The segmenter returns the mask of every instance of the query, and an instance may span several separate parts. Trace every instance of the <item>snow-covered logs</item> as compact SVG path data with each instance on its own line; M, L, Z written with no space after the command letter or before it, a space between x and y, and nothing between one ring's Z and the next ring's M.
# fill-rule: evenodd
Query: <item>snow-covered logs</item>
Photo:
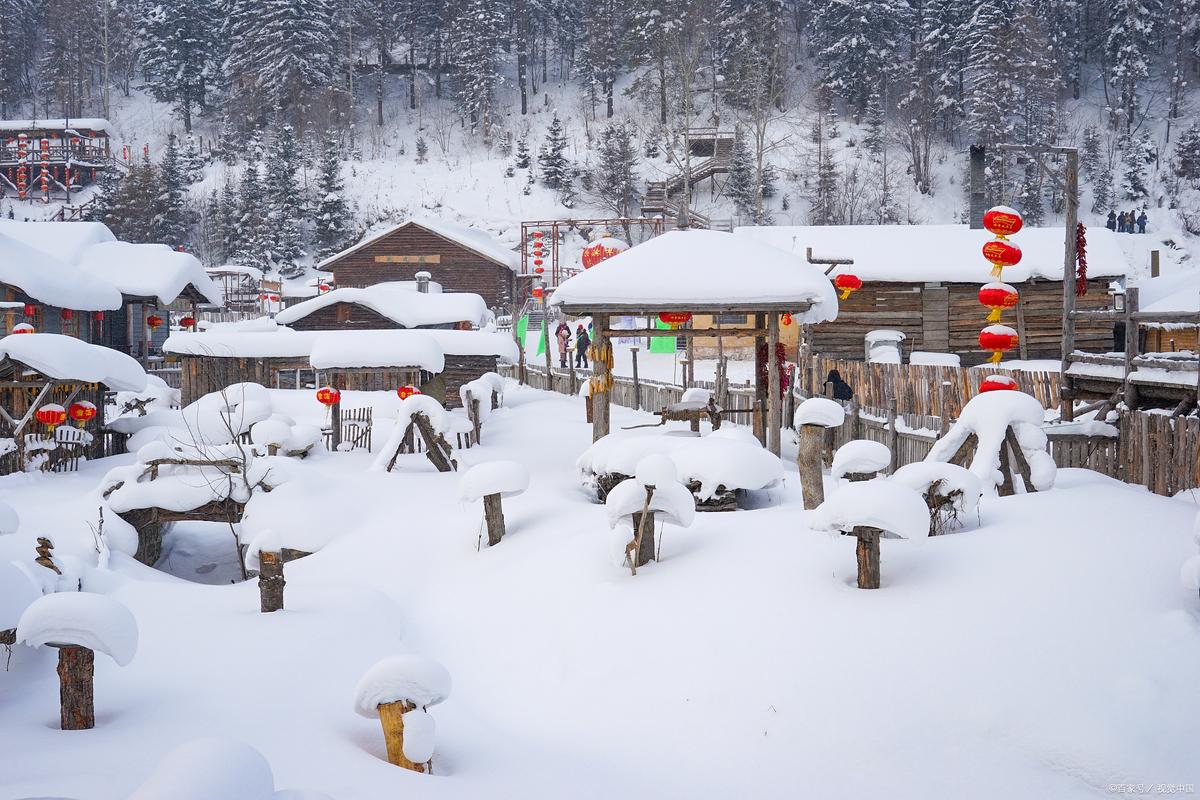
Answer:
M814 397L805 400L797 407L794 417L794 426L798 432L799 443L797 461L803 496L803 505L806 510L813 510L824 501L824 492L822 470L822 458L826 429L842 426L846 414L840 403L826 398Z
M450 418L443 406L428 395L418 394L399 401L396 414L396 423L388 440L373 463L371 469L388 472L392 470L405 444L410 438L410 429L414 429L421 435L425 445L425 455L439 472L457 471L457 461L451 457L452 450L444 435L452 430Z
M622 532L621 537L623 558L636 576L636 568L657 559L654 528L656 512L663 514L665 520L682 527L690 526L695 516L695 502L691 493L679 481L675 464L669 457L659 454L644 456L637 464L634 477L622 482L609 491L605 504L611 527L615 529L622 520L628 519L633 538L626 541Z
M1020 391L993 391L978 394L965 405L958 419L934 445L924 461L963 464L981 480L984 491L1004 496L1016 493L1046 490L1053 486L1057 467L1046 449L1047 439L1042 427L1045 411L1035 398Z
M878 589L881 582L880 553L880 538L886 533L899 538L914 539L927 537L929 530L929 514L925 503L917 492L891 478L842 484L811 516L809 526L815 530L836 531L853 534L858 540L856 550L858 568L857 583L860 589Z
M869 480L888 468L891 462L891 453L888 447L882 443L863 439L846 442L835 452L831 468L832 477L839 480L844 478L852 482Z
M470 468L460 477L458 487L459 499L465 502L476 502L482 499L489 546L498 545L505 533L505 524L501 501L502 496L513 496L523 493L529 486L529 472L523 465L514 461L503 460L483 463Z
M1021 262L1022 254L1020 247L1008 241L1007 237L1019 231L1023 224L1020 214L1015 210L1006 206L997 206L986 212L983 218L984 227L998 238L984 244L982 249L983 257L993 265L991 276L994 280L981 288L978 296L979 302L991 310L986 320L989 324L981 332L978 339L981 349L992 352L991 363L998 363L1006 352L1018 344L1017 332L1008 326L999 325L1002 312L1017 305L1019 301L1018 291L1012 286L1002 282L1003 268Z
M136 620L125 606L105 595L83 592L62 592L42 596L29 605L22 614L17 626L17 640L31 646L47 645L59 648L58 674L60 681L60 723L63 730L92 729L95 725L93 679L95 650L108 655L120 666L128 664L137 650L138 632Z
M355 710L361 716L380 719L390 763L418 772L430 773L435 740L435 722L427 712L428 707L444 701L449 696L451 681L448 672L438 663L430 659L414 655L397 655L380 660L363 675L355 691Z

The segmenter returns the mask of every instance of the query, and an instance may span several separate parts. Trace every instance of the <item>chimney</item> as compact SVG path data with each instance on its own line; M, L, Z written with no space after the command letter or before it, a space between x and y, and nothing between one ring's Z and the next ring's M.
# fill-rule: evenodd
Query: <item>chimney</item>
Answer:
M985 180L985 161L986 147L982 145L971 145L970 149L969 192L969 227L973 229L983 229L983 216L986 211Z
M427 271L420 271L415 274L415 278L417 286L417 291L421 293L429 293L429 284L431 277L431 273Z

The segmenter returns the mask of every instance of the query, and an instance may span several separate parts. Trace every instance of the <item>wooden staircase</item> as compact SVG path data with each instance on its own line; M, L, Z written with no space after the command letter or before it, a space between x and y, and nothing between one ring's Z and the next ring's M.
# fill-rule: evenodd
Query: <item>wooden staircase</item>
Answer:
M720 174L727 174L730 170L734 139L733 132L721 132L714 128L687 129L684 134L685 144L692 159L690 181L691 186ZM660 215L670 219L678 218L682 209L675 195L682 193L689 182L682 172L661 181L648 182L647 189L641 205L642 215ZM713 220L689 208L688 223L690 227L720 230L732 230L732 220Z

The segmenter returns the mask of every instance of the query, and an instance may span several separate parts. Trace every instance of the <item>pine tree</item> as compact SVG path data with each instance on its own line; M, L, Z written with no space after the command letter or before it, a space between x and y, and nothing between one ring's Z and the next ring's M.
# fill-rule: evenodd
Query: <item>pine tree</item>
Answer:
M568 144L561 121L556 112L547 131L546 139L538 157L538 163L541 173L542 184L548 188L561 190L570 183L570 164L566 156Z
M423 136L418 136L415 144L416 156L416 163L422 164L427 162L428 146L427 142Z
M813 21L813 41L819 43L818 57L823 81L860 113L864 112L871 93L887 83L895 76L910 25L911 7L903 0L831 0L816 11Z
M1108 25L1104 41L1104 51L1109 71L1109 82L1119 91L1114 124L1129 133L1137 121L1139 84L1150 76L1150 62L1155 50L1158 22L1161 18L1162 10L1160 0L1112 0L1108 7Z
M156 215L153 224L151 233L153 240L175 247L184 246L186 239L187 227L186 191L187 183L183 170L180 151L176 136L171 134L158 170L159 190Z
M189 133L184 136L180 155L182 172L188 185L203 180L205 162L200 150L195 136Z
M240 201L236 179L231 173L227 178L222 188L220 210L222 217L219 225L222 235L221 251L224 263L233 263L238 250L241 216Z
M1093 200L1091 211L1095 214L1106 214L1114 206L1113 171L1111 164L1106 162L1101 165L1093 182Z
M1175 159L1173 167L1174 174L1182 180L1192 182L1193 186L1200 183L1200 124L1194 123L1184 131L1176 142L1174 151Z
M271 244L268 228L266 197L261 174L262 144L256 130L249 144L247 161L240 182L241 201L233 259L236 264L264 269L269 266L268 258Z
M215 49L215 9L210 0L189 0L185 2L161 2L144 6L142 38L145 43L143 54L143 71L149 89L156 99L174 104L188 134L192 129L193 107L205 108L208 88L216 68L211 56Z
M288 277L298 274L301 270L300 260L304 257L302 238L303 204L296 178L299 161L298 146L292 126L286 122L279 126L278 132L267 155L265 168L266 174L265 196L270 237L269 241L272 257L281 275Z
M349 243L351 218L349 205L344 195L345 188L341 175L340 147L335 136L330 133L321 154L318 184L318 192L321 198L317 210L315 228L316 256L322 258L341 251Z
M222 227L225 217L222 207L222 196L220 192L214 189L205 200L200 222L202 250L203 259L206 265L213 266L219 265L225 262L224 244L227 238L227 234Z
M1101 166L1102 149L1101 137L1095 126L1089 126L1084 129L1082 136L1082 144L1079 159L1079 165L1085 179L1090 183L1095 182Z
M503 8L497 0L464 0L453 25L456 49L455 86L459 108L471 121L472 129L481 131L485 141L490 141L492 128L499 116L494 108L494 91L500 80L500 52L501 32L506 29Z
M111 196L108 212L102 220L120 240L138 243L156 242L155 225L158 217L161 180L158 169L145 157L131 165L127 174L120 182L117 190Z
M1153 149L1149 133L1143 131L1137 134L1123 133L1118 145L1122 161L1122 178L1121 189L1124 199L1139 200L1148 197L1147 170L1148 166L1153 160Z
M872 156L877 157L881 154L885 145L885 119L882 101L879 92L873 92L868 99L866 110L866 130L863 141L864 146Z
M1025 165L1017 195L1018 206L1025 224L1031 227L1038 227L1042 225L1045 219L1045 209L1042 194L1042 188L1036 163L1031 162Z
M612 118L615 112L614 99L615 83L626 61L626 36L623 22L629 17L628 3L624 0L590 0L583 4L585 34L580 55L579 71L591 90L605 98L606 118Z
M637 150L634 140L634 129L631 123L625 122L609 123L601 133L598 167L592 173L590 191L600 205L611 210L619 217L625 218L633 216L633 209L639 198L639 182L636 170Z
M120 180L117 168L112 165L99 172L91 200L87 205L85 213L86 220L106 223L113 209L117 194L120 190Z
M747 219L752 218L756 204L754 181L755 164L743 127L739 126L735 130L734 140L730 163L729 176L725 190L740 216Z
M527 137L523 135L516 141L514 164L515 167L521 169L529 169L531 162L531 156L528 145Z
M985 183L986 202L990 205L1004 202L1011 194L1007 160L994 145L1015 140L1016 121L1009 109L1019 106L1012 43L1017 36L1016 23L1019 11L1017 0L979 0L964 32L961 47L969 53L966 92L967 120L973 143L987 146L987 169Z
M722 96L725 102L737 108L749 110L767 108L776 102L784 80L783 35L784 4L779 0L720 0L715 21L716 59L723 79Z

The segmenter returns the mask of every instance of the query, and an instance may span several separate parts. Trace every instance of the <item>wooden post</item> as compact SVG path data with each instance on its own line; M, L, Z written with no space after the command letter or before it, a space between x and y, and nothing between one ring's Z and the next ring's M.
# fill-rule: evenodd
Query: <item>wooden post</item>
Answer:
M1129 286L1126 290L1126 297L1123 392L1125 403L1130 410L1137 409L1138 399L1137 387L1130 381L1130 375L1133 369L1133 361L1139 354L1139 327L1133 316L1139 309L1139 288Z
M754 378L756 419L754 433L764 447L769 445L766 437L767 421L764 415L768 409L768 386L763 385L758 373L757 364L758 352L767 346L765 337L756 336L754 340L755 364L755 374ZM766 326L765 314L759 313L754 315L756 329L761 330ZM768 354L768 365L772 354Z
M1160 276L1160 251L1157 249L1153 249L1150 254L1150 271L1152 279Z
M611 353L607 327L609 318L601 314L593 317L593 348L591 393L593 436L593 442L609 434L611 391L609 384L611 378L611 371L608 365L608 359Z
M1019 355L1022 360L1027 360L1029 357L1028 344L1026 334L1026 325L1024 309L1024 296L1018 293L1016 308L1016 317L1017 329L1019 340Z
M694 366L695 353L694 348L694 336L687 336L685 346L687 363L684 370L683 383L685 389L694 386L695 377ZM694 325L689 320L687 327L691 327Z
M753 434L761 444L766 445L765 422L765 415L762 401L755 398L752 413L752 430Z
M856 552L858 568L857 580L858 588L863 589L880 589L881 574L880 565L880 549L879 542L882 531L878 528L861 526L853 528L852 532L857 538Z
M782 427L791 429L794 425L795 407L796 365L788 365L787 380L788 389L784 392L783 403L783 412Z
M631 558L636 557L634 568L644 566L655 559L655 515L652 510L643 514L636 511L632 517L635 538L632 543Z
M781 452L781 386L779 364L776 351L779 340L779 317L777 313L772 312L767 315L767 370L768 380L767 395L767 449L778 457Z
M1079 199L1078 176L1078 151L1071 149L1066 151L1065 182L1066 211L1065 216L1065 248L1063 284L1062 356L1060 370L1060 398L1061 402L1060 419L1068 422L1074 419L1073 388L1068 372L1070 365L1070 357L1075 347L1075 323L1072 316L1075 306L1076 265L1077 259L1076 245Z
M554 378L552 370L552 361L551 348L549 336L549 330L548 319L545 307L543 305L542 324L542 333L545 357L545 362L547 378L547 391L554 391Z
M641 410L641 400L638 364L638 354L639 348L633 345L630 350L632 361L632 375L634 398L634 410Z
M948 430L949 426L949 415L946 406L946 389L947 381L945 377L945 367L938 367L937 400L940 424L939 427L939 435L944 436Z
M890 454L889 464L887 468L887 474L893 474L897 468L898 454L897 456L898 442L897 417L897 400L893 397L889 397L887 402L888 408L888 447Z
M283 561L279 553L264 551L260 551L259 556L260 567L259 571L260 607L262 613L268 613L283 609L284 605L284 590L285 582Z
M83 646L67 645L59 648L59 657L57 670L60 682L60 725L62 730L85 730L95 728L94 699L94 651Z
M415 709L415 705L402 701L381 704L377 707L384 734L387 753L389 763L423 774L426 770L425 765L412 762L404 755L403 744L403 714Z
M500 494L491 494L483 497L484 512L486 525L488 533L488 545L492 547L501 541L505 533L505 525Z
M470 419L472 423L475 443L479 444L481 440L481 427L482 429L480 404L478 399L474 397L472 393L468 392L469 408Z
M807 510L812 510L824 501L822 469L822 459L826 430L824 426L809 424L799 426L799 445L797 461L803 496L803 507Z

